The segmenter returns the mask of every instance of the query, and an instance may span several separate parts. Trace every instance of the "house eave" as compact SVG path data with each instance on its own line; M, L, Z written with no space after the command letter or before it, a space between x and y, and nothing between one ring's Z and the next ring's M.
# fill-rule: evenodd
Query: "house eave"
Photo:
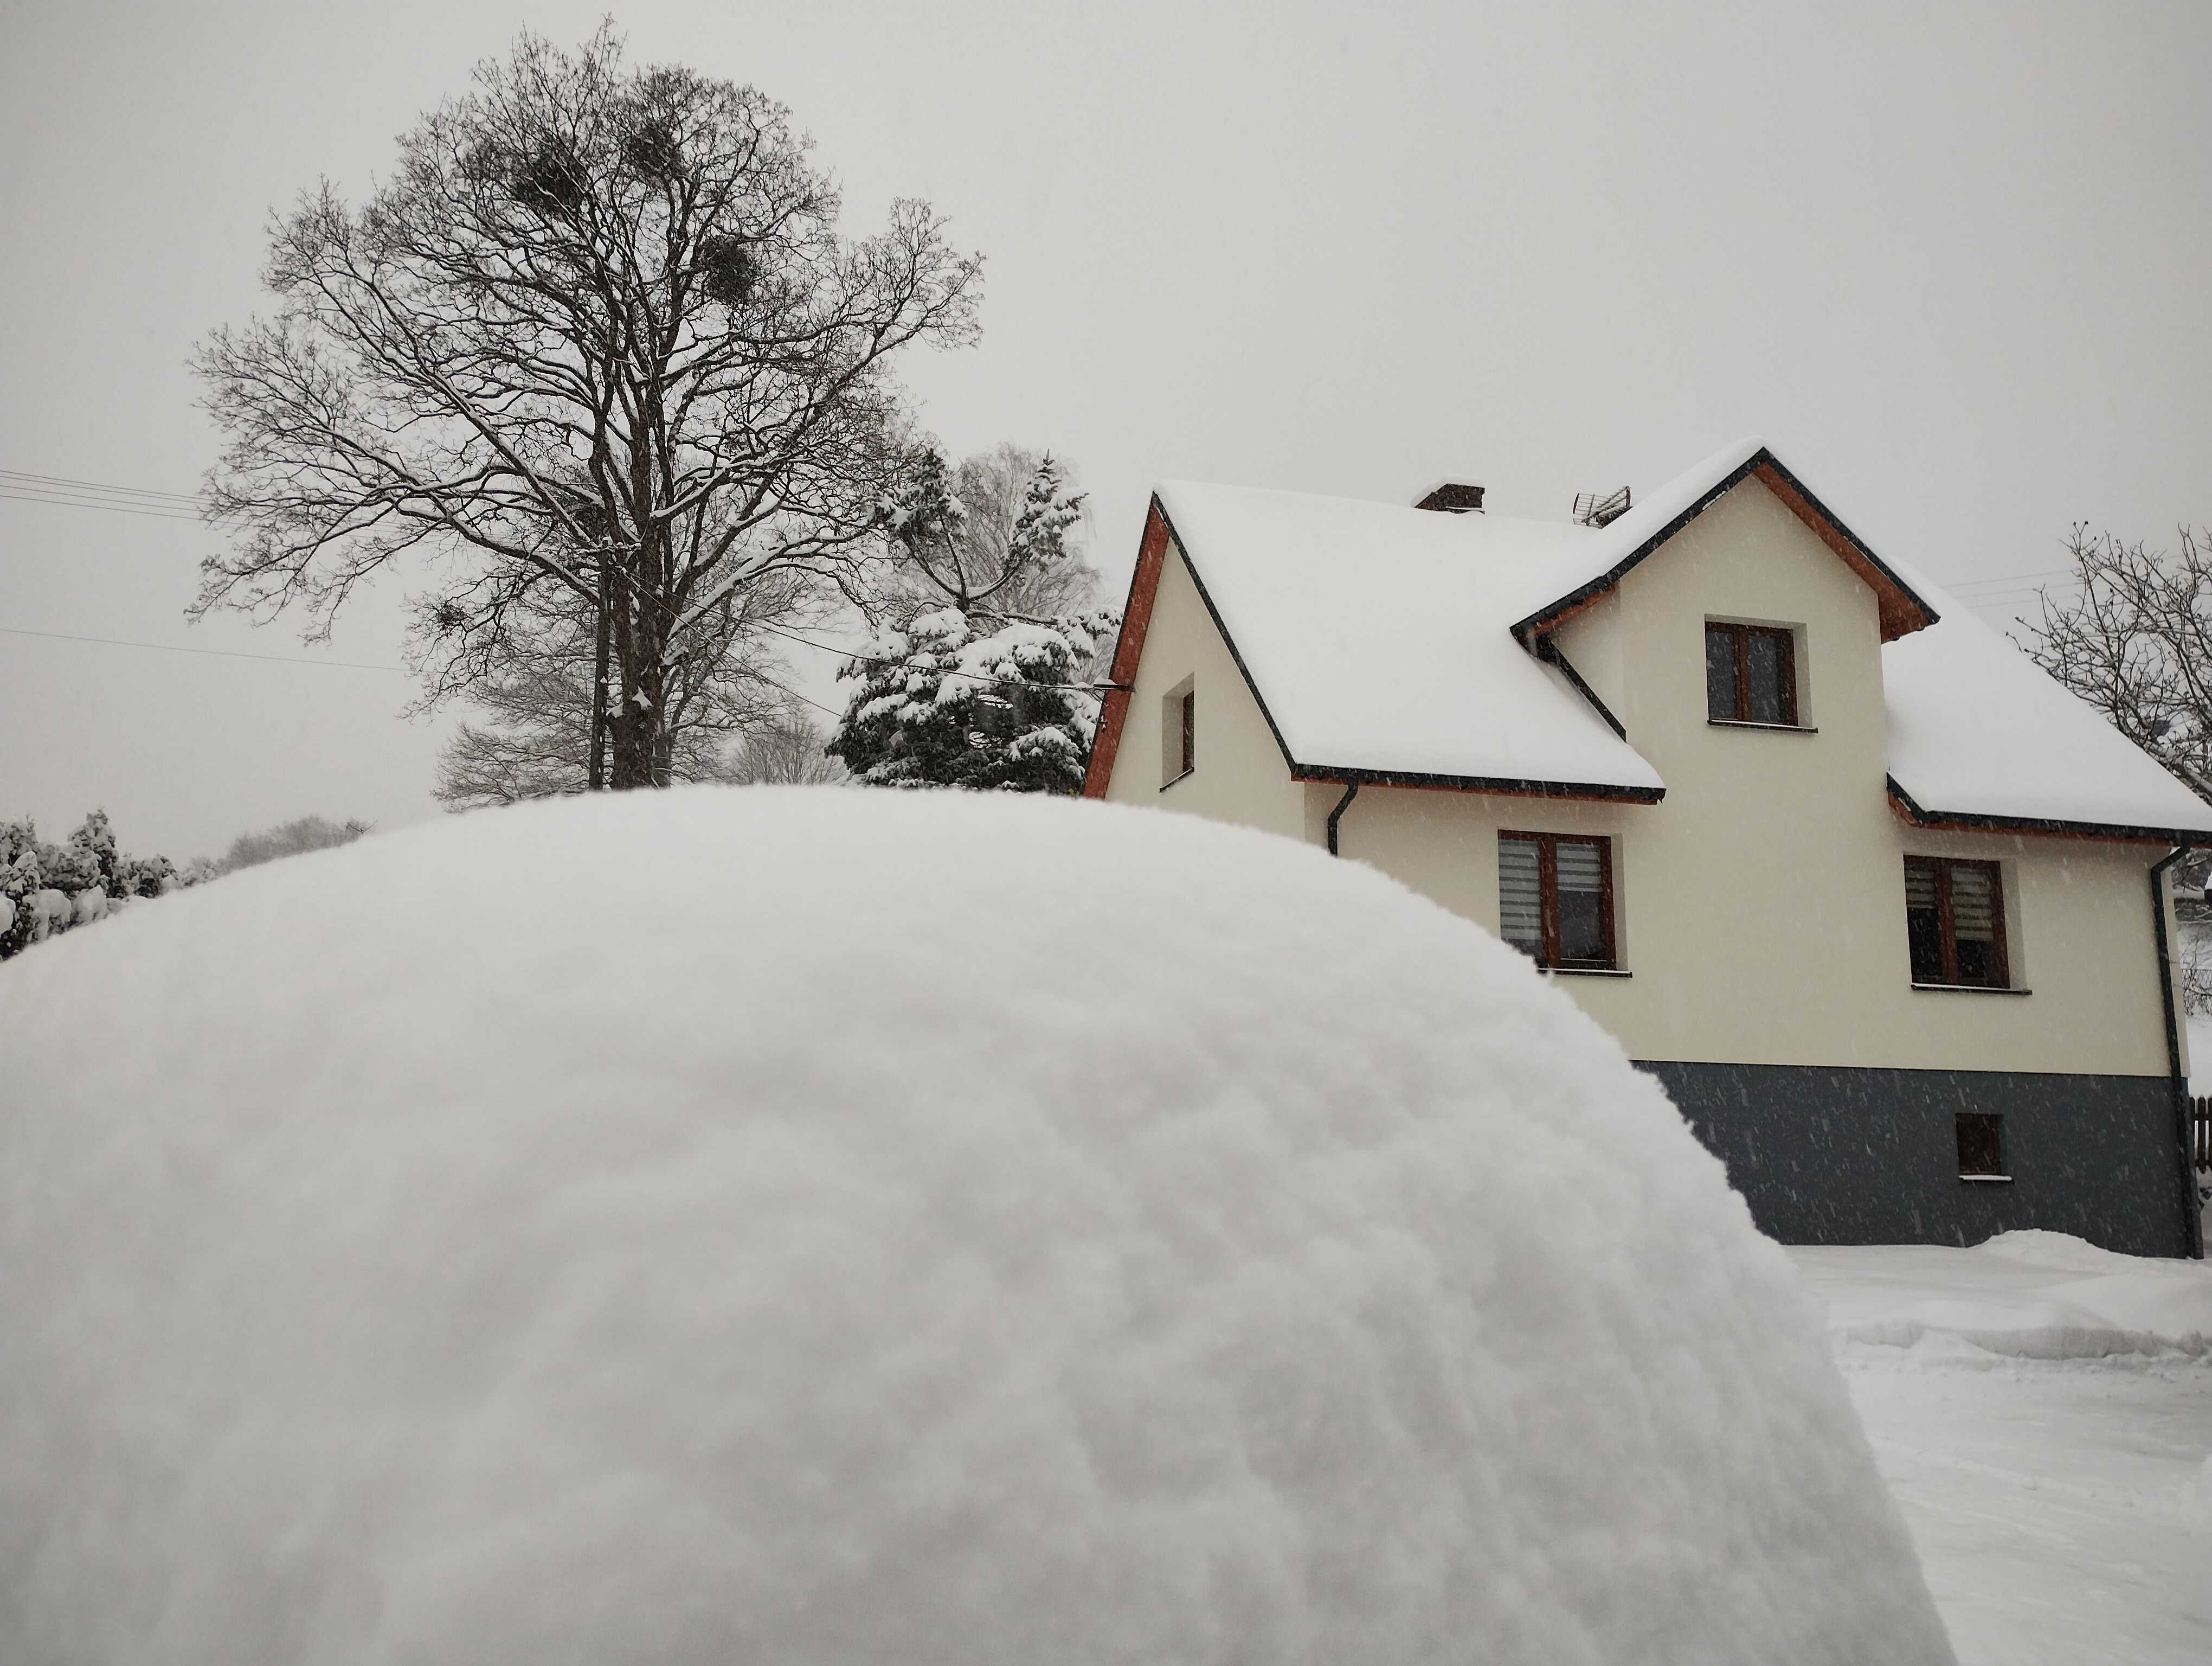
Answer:
M1373 769L1356 766L1304 763L1291 765L1292 778L1304 782L1388 787L1452 791L1486 795L1533 797L1555 800L1656 804L1663 799L1666 788L1613 784Z
M2166 846L2212 843L2212 831L2057 818L2032 818L1932 809L1919 805L1893 776L1887 779L1887 793L1893 811L1910 825L1936 831L1990 832Z

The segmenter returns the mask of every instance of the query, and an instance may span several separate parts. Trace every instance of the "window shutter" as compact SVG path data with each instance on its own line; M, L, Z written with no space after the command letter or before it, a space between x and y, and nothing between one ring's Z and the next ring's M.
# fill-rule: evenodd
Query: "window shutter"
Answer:
M1936 874L1933 866L1908 858L1905 864L1905 885L1908 910L1925 909L1932 912L1937 906Z
M1960 864L1952 868L1953 904L1955 933L1961 942L1991 943L1995 939L1995 913L1988 870Z
M1559 839L1554 842L1558 899L1559 955L1563 963L1603 963L1611 960L1602 848L1596 841Z
M1738 635L1731 627L1708 623L1705 629L1706 667L1709 718L1715 721L1735 721L1741 716L1737 691Z
M1527 953L1541 958L1542 928L1539 845L1531 840L1501 837L1498 846L1500 907L1500 935L1506 942Z

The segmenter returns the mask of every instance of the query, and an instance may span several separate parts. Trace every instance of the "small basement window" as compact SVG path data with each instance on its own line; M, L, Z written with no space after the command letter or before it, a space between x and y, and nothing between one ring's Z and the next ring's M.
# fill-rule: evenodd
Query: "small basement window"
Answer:
M2009 1177L2004 1166L2002 1144L2002 1116L1986 1113L1958 1113L1955 1119L1959 1172L1961 1178L2004 1179Z
M1794 632L1790 629L1709 622L1705 626L1709 721L1795 727L1799 725Z
M1501 937L1547 969L1616 970L1613 876L1610 838L1501 831L1498 846Z
M1163 788L1176 782L1195 769L1195 701L1194 680L1188 679L1163 698L1162 721Z
M1911 980L1916 986L2008 988L2009 981L2001 871L1996 862L1908 856L1904 859Z

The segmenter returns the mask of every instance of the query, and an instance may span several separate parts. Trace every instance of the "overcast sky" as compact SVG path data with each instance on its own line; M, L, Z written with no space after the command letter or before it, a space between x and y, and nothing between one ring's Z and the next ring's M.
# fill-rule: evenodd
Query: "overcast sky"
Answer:
M1577 489L1654 485L1741 434L1759 433L1874 545L1954 584L2048 572L2073 520L2170 543L2174 521L2211 521L2212 6L1268 5L781 3L631 4L615 13L633 54L755 84L788 105L845 187L848 229L875 229L894 194L927 197L988 261L981 347L905 363L927 422L957 451L1012 439L1062 453L1094 496L1095 560L1121 587L1152 480L1182 476L1400 501L1443 474L1484 483L1498 513L1563 516ZM573 46L599 21L599 4L11 3L0 21L0 470L190 493L216 449L184 362L198 336L254 313L265 216L322 174L357 198L393 158L394 137L526 27ZM212 852L243 830L308 812L399 824L425 817L441 723L400 719L412 689L398 666L403 579L362 599L328 648L301 647L296 625L183 619L212 532L188 521L21 502L1 476L0 815L33 812L51 836L104 804L134 851ZM24 630L349 663L295 665L56 640ZM1994 582L1972 587L1987 618L2031 599Z

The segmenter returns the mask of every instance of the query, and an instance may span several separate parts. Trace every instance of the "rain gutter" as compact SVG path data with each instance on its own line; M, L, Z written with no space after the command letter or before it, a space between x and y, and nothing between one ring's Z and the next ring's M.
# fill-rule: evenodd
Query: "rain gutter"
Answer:
M1340 820L1358 794L1361 782L1357 777L1345 781L1345 793L1327 817L1327 849L1333 857L1340 854Z
M2148 870L2160 971L2160 980L2182 1190L2184 1255L2191 1259L2203 1259L2202 1220L2193 1164L2191 1112L2181 1058L2179 1021L2173 984L2173 965L2166 921L2165 877L2167 871L2191 852L2192 846L2185 841ZM1334 820L1332 817L1332 850L1334 847Z

